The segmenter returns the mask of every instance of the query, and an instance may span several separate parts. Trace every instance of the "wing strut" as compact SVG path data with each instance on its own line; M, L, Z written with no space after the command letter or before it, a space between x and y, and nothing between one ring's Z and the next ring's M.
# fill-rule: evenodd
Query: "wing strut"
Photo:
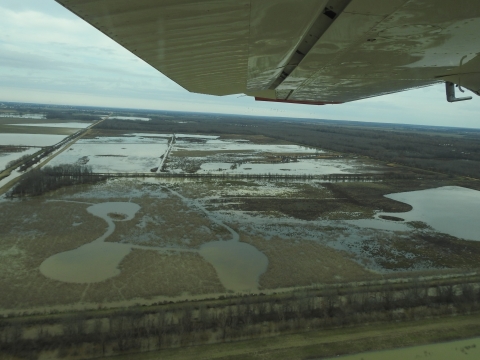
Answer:
M450 102L457 102L461 101L472 100L472 97L465 97L457 98L455 92L455 84L447 81L445 84L446 84L446 91L447 101Z

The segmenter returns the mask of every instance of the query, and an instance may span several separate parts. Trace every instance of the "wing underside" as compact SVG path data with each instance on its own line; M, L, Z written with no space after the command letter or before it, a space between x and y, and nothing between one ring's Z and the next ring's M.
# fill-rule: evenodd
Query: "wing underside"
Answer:
M265 100L307 103L341 103L448 81L480 93L480 35L480 5L477 0L463 0L459 2L447 0L173 0L56 0L190 92L218 95L244 93Z

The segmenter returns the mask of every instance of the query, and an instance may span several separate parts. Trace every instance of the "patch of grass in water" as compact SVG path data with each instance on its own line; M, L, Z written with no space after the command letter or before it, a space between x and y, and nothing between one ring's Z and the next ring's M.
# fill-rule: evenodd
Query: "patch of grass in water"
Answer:
M401 222L405 220L402 218L391 216L381 215L380 218L385 220Z
M406 223L408 226L418 230L429 230L433 231L434 229L430 226L424 222L420 221L411 221Z
M243 186L254 187L258 187L259 185L254 182L250 182L238 180L229 180L224 182L224 185L233 186Z

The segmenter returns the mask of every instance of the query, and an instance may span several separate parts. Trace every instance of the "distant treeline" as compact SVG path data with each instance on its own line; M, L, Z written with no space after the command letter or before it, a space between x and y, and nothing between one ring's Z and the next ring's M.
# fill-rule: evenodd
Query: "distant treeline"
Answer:
M29 148L24 146L8 145L0 145L0 153L13 153L22 152L28 149Z
M55 120L55 119L68 120L72 120L91 121L95 121L102 120L100 116L84 114L79 114L74 112L64 111L49 111L47 112L46 113L46 119Z
M64 164L58 166L48 167L33 170L25 174L20 181L7 195L8 197L12 198L16 197L37 196L41 195L49 191L55 190L65 186L84 184L90 184L104 180L104 177L92 173L91 166L70 164Z
M468 176L480 178L480 133L458 129L432 128L425 129L391 126L356 126L351 123L314 122L259 118L208 116L201 117L197 115L191 118L186 115L176 118L174 122L169 118L154 117L148 122L106 120L98 128L114 130L147 131L166 133L179 133L228 134L262 135L295 143L339 152L356 154L388 162L394 162L403 165L455 175Z

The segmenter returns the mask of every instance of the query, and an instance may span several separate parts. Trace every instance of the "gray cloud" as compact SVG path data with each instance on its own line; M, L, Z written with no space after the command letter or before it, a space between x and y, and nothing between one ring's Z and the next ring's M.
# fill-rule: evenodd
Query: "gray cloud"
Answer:
M350 120L479 127L480 100L476 97L473 101L459 104L447 104L442 85L334 106L315 106L269 103L256 103L250 98L234 96L216 97L189 93L90 26L52 0L0 0L0 11L5 10L0 27L0 101L13 101L36 102L43 101L86 105L91 104L95 105L195 111L228 112L234 113ZM25 22L22 16L27 16L30 22Z
M0 62L0 66L4 67L19 68L33 70L57 70L71 68L70 64L65 62L53 59L37 54L6 50L7 49L1 49Z

